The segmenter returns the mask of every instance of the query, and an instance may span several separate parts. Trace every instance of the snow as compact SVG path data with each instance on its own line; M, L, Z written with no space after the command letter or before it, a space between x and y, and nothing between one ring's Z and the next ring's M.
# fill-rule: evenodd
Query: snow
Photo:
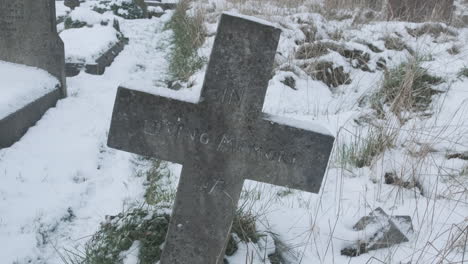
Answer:
M278 116L266 115L265 118L266 120L277 123L283 125L289 126L315 132L320 134L327 135L333 135L330 131L330 130L324 127L322 122L315 122L311 121L309 122L305 121L301 121L285 117Z
M158 6L148 6L148 11L150 11L156 13L164 13L164 9L162 7Z
M57 1L55 2L56 6L56 16L58 17L62 17L67 15L71 10L70 8L65 6L64 3L64 1Z
M103 16L97 12L96 12L84 7L77 7L69 14L70 18L74 21L80 21L85 22L89 25L100 24L102 20L103 22Z
M272 27L277 28L278 28L276 25L268 21L257 17L245 15L238 13L231 12L225 11L223 14L235 17L238 17L247 20L257 23Z
M139 263L138 254L139 256L140 243L139 241L135 241L130 248L126 251L121 253L122 256L124 256L123 260L123 264L137 264Z
M360 103L362 98L377 90L383 72L365 72L353 68L337 52L322 58L347 66L353 80L351 84L342 85L331 91L324 83L311 78L297 67L292 70L277 70L269 85L263 111L277 122L290 124L292 118L299 127L323 128L336 137L334 155L319 194L306 193L246 180L242 201L251 205L251 211L260 216L257 225L260 231L273 232L288 248L285 258L291 263L390 263L461 263L464 252L449 251L452 235L466 227L468 212L466 189L466 176L456 176L468 163L458 159L447 160L446 151L468 151L468 78L456 76L462 67L468 66L468 28L457 29L458 37L445 39L426 36L415 38L407 34L406 28L417 24L398 22L374 22L353 27L349 21L329 21L319 14L296 13L291 15L273 15L269 18L275 23L281 20L282 35L277 62L287 65L297 46L305 36L299 29L298 18L316 23L319 37L327 39L337 29L342 29L346 44L364 50L359 41L365 40L383 49L383 53L371 53L371 65L380 57L386 58L388 68L407 60L408 52L384 49L383 36L399 34L413 49L431 53L424 66L447 81L437 87L446 93L434 96L432 117L414 116L404 124L399 124L396 117L388 117L388 121L371 119L372 125L381 125L400 132L395 147L378 157L374 165L361 168L343 166L339 155L358 138L369 138L369 125L362 125L372 110ZM0 150L0 258L3 263L62 264L60 256L69 250L83 252L83 246L107 215L115 215L142 201L145 189L143 178L135 176L134 155L108 148L106 142L116 91L119 85L194 103L199 99L205 67L193 77L194 87L173 91L167 90L167 55L170 48L171 33L162 29L170 16L170 11L157 20L121 20L121 29L130 42L101 77L82 73L67 80L70 95L47 113L22 139L10 148ZM412 217L415 233L409 235L410 241L390 248L373 251L351 259L340 255L340 250L372 234L353 231L353 224L379 206L390 215L408 215ZM229 258L231 264L244 264L247 256L253 256L253 264L268 263L264 255L274 251L269 237L258 244L240 243L238 253ZM406 180L417 179L423 187L404 188L384 183L383 174L392 170ZM77 31L70 31L66 45L101 36L95 32L86 36ZM125 254L125 264L137 263L138 242ZM211 33L199 53L204 56L209 55L214 38ZM0 73L4 76L2 71L6 64L15 75L23 66L0 63ZM89 56L88 45L76 48L76 57ZM296 91L281 82L288 76L296 79ZM452 55L445 51L454 44L461 45L460 54ZM36 83L32 71L22 75L22 81ZM180 175L181 166L171 164L171 173ZM63 221L70 208L76 217L70 221ZM217 27L215 23L206 26L212 34ZM421 153L430 152L425 159Z
M95 63L96 59L119 41L119 34L113 27L96 24L92 27L74 28L65 30L60 33L60 36L65 44L65 53L67 62L76 63Z
M37 68L23 65L0 61L0 76L2 76L0 83L0 120L15 112L45 95L57 89L59 82L57 79L45 71Z

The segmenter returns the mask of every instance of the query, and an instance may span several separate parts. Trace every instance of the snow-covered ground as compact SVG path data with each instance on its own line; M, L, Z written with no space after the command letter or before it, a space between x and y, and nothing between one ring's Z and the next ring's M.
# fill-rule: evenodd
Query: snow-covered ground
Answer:
M45 71L37 68L23 65L0 61L0 76L2 76L0 82L0 120L13 113L43 96L55 90L59 84L58 80Z
M353 82L332 89L304 74L278 70L270 83L263 110L272 115L319 123L338 136L334 157L319 194L311 194L248 181L245 185L244 201L251 201L254 212L259 215L258 228L275 234L285 245L289 253L286 257L291 264L328 263L460 263L465 260L466 240L454 240L459 232L468 226L467 175L456 176L468 163L461 159L446 159L447 152L468 150L468 78L457 74L468 65L468 28L456 29L457 36L411 36L406 28L417 28L418 24L398 22L377 22L356 26L350 20L328 21L320 14L302 14L266 17L283 30L277 61L279 65L290 62L298 45L306 37L299 28L298 21L313 21L322 39L329 39L338 30L342 30L342 39L337 41L370 53L370 69L375 69L379 57L386 58L389 69L407 59L408 51L387 50L382 39L389 35L399 36L411 48L428 57L422 64L432 73L444 78L445 82L436 87L445 93L435 96L430 116L413 116L402 125L390 117L383 125L399 132L395 147L376 159L372 166L360 168L341 166L340 155L343 145L350 144L359 136L368 137L366 130L358 121L370 116L370 107L360 104L360 99L376 90L383 75L382 71L368 72L353 68L339 53L332 52L320 58L332 61L350 73ZM130 39L130 43L101 77L83 73L68 80L69 96L52 109L16 144L0 151L0 263L15 263L56 264L63 263L59 255L65 251L80 252L84 244L96 231L106 215L115 215L144 199L143 177L135 177L134 155L107 148L106 141L116 90L120 84L133 88L161 93L181 99L192 100L199 94L204 70L193 76L194 88L175 92L164 89L167 77L167 57L171 33L162 29L170 14L148 20L120 20L123 34ZM378 250L353 258L341 256L340 250L372 234L353 231L353 224L377 207L382 207L389 215L409 215L413 218L414 233L408 235L410 241L390 248ZM257 244L240 244L238 252L228 260L233 264L246 264L246 255L253 256L251 264L270 263L264 257L274 249L270 235ZM420 187L405 188L384 183L384 173L393 171L407 181L416 176ZM204 57L209 55L216 28L215 20L207 25L209 37L200 52ZM137 263L134 253L138 246L136 242L125 260L127 264ZM282 83L287 76L296 78L296 91ZM222 0L216 0L215 17L227 8ZM362 44L363 40L371 43L383 51L377 54ZM460 46L460 53L453 55L446 51L454 45ZM177 175L182 167L174 164L169 167ZM423 151L431 153L421 158Z
M130 154L106 148L108 130L117 87L149 64L164 63L166 51L164 45L159 51L155 49L159 40L167 37L167 33L160 33L167 15L160 19L125 21L122 26L122 31L131 39L130 43L103 76L95 76L84 73L72 78L67 78L69 97L59 102L56 108L49 110L41 120L17 143L10 148L0 150L0 255L1 263L62 263L54 247L58 250L80 248L87 238L95 232L106 215L115 215L122 211L131 203L140 200L144 191L141 178L133 177L134 173ZM74 219L68 222L62 219Z

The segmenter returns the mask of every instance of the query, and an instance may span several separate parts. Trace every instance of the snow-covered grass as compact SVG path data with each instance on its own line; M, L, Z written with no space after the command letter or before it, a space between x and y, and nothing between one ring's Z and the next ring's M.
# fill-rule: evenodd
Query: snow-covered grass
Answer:
M57 79L45 71L37 68L6 62L0 60L0 76L2 76L0 82L0 120L17 111L45 95L57 89L59 83Z

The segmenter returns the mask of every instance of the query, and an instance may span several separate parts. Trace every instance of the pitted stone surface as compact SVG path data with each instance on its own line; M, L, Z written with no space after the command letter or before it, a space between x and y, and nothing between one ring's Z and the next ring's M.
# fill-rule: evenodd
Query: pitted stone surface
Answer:
M201 101L197 104L183 102L120 87L117 96L107 145L114 148L183 164L182 171L161 264L223 264L224 251L245 178L311 192L319 192L334 141L334 137L266 121L262 109L281 31L269 25L223 13L221 19L206 75Z
M41 68L47 71L58 79L61 83L62 97L66 95L64 48L62 40L58 36L56 28L55 0L0 0L0 60Z

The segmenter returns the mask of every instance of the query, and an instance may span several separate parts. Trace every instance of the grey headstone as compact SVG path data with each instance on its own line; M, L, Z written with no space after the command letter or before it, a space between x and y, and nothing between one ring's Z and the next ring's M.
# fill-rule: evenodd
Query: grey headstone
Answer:
M452 16L454 8L454 0L388 0L388 6L389 18L394 19L398 19L417 22L425 21L430 20L450 20Z
M369 251L383 248L387 248L397 244L409 241L405 234L413 233L413 228L411 218L408 216L389 216L380 208L376 208L371 214L360 219L353 228L357 231L361 231L371 227L373 231L377 226L377 231L366 241L358 241L357 245L343 249L341 253L344 255L355 256L369 252Z
M217 264L222 263L234 215L245 179L249 179L311 192L319 192L334 142L334 137L271 122L265 119L262 109L280 35L280 30L274 27L223 13L219 26L205 79L201 102L193 104L119 87L115 104L109 136L108 145L113 148L183 164L183 168L173 209L173 214L160 264Z
M41 68L47 71L58 79L61 83L62 98L66 96L65 64L64 55L64 46L62 41L57 34L56 23L55 0L0 0L0 60Z

